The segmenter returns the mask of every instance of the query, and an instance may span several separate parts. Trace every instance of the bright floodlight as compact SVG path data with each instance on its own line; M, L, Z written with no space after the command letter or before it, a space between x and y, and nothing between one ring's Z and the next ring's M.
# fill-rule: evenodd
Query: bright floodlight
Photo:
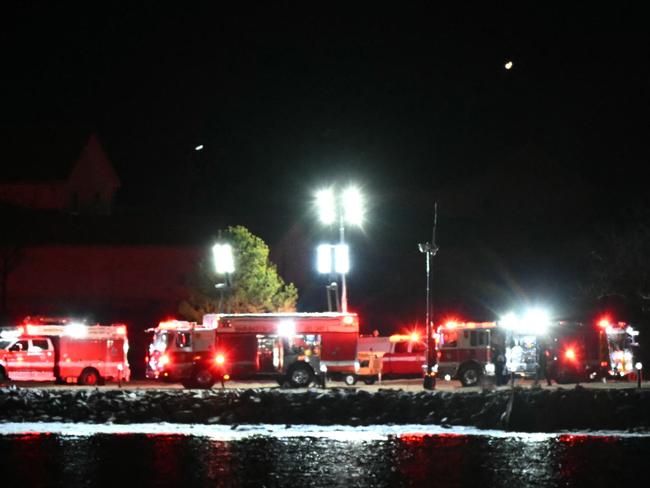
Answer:
M520 322L516 314L512 312L509 312L500 319L500 325L507 329L515 330L518 327Z
M199 151L203 150L204 146L201 144L198 145L194 147L195 151Z
M342 196L343 200L343 208L345 221L350 224L355 225L361 225L363 221L363 198L357 187L349 187L344 191Z
M222 274L233 273L235 269L234 264L234 260L232 250L230 244L215 244L213 247L213 255L214 259L215 269L218 274Z
M511 61L507 61L504 66L506 70L508 70L512 69L513 65L513 62Z
M336 217L336 208L334 196L332 189L324 189L317 192L316 197L316 204L318 208L319 215L321 222L327 225L335 223Z
M283 320L278 323L277 327L277 331L278 335L285 337L290 337L295 335L295 323L291 320Z
M332 272L332 246L328 244L322 244L317 247L317 268L318 272L323 274Z
M349 253L349 249L347 245L343 244L339 244L334 247L335 253L335 269L336 273L343 274L348 273L350 266Z
M545 310L536 308L528 311L527 312L524 318L524 324L526 329L531 332L538 334L542 334L546 332L549 326L550 321L549 315Z

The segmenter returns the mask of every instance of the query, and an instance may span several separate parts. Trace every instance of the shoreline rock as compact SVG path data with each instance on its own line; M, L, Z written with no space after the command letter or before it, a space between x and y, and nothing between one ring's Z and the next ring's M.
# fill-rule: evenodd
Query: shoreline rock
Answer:
M530 432L552 432L570 430L625 430L650 431L650 389L588 389L578 386L573 389L524 389L455 393L436 391L406 392L402 390L382 389L373 393L362 390L343 388L296 390L288 391L277 388L234 390L100 390L16 388L0 388L0 432L2 422L19 422L52 421L98 423L156 423L160 422L234 425L247 423L341 425L401 424L432 424Z

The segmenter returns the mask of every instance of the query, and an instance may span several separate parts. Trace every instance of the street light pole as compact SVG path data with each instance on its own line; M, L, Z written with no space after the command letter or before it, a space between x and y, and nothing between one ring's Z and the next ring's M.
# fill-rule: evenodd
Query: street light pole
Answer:
M347 294L346 277L346 273L341 273L341 311L346 314L348 310L347 301ZM345 239L344 220L342 212L340 212L341 216L340 217L339 238L341 246L345 245Z
M439 248L435 243L435 238L437 222L437 201L434 205L434 223L431 243L427 242L419 244L419 251L425 254L426 266L426 313L427 349L427 361L425 374L422 386L426 389L435 389L435 375L433 370L434 364L434 349L432 328L431 297L431 258L436 255Z

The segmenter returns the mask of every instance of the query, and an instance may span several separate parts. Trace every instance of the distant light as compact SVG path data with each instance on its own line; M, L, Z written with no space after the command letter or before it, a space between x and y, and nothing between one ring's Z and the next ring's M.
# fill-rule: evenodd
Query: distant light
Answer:
M235 269L231 244L215 244L212 249L213 253L215 269L218 274L234 273Z
M520 321L516 314L511 311L503 316L499 322L501 326L507 329L516 329L519 325Z
M604 318L600 320L598 324L600 328L607 328L609 325L610 327L610 321L606 318Z
M504 66L506 70L511 70L513 66L513 62L509 60L509 61L506 62Z
M411 342L415 342L419 341L420 338L418 333L416 332L412 332L410 336L410 338Z
M195 146L195 151L199 151L203 150L204 146L202 144L200 145Z
M317 247L317 268L318 272L323 274L332 272L332 246L328 244L322 244Z
M349 249L347 245L343 244L339 244L334 247L335 253L335 269L336 273L343 274L348 273L350 266L349 253Z
M363 198L358 188L354 187L349 187L342 194L343 202L344 218L347 223L355 225L361 225L363 221Z
M451 376L448 374L447 373L444 377L444 380L448 382L449 381L451 380Z
M643 369L642 368L643 366L641 362L636 362L635 365L635 369L639 371Z
M277 328L277 332L279 336L286 337L291 337L295 335L295 323L291 320L283 320L278 323Z
M221 354L218 354L215 358L215 362L220 365L223 365L225 361L225 357Z
M319 215L321 222L327 225L334 223L336 219L336 208L333 190L329 188L321 190L316 193L316 204L318 208Z
M576 355L574 349L570 348L565 351L565 358L572 361L576 359Z

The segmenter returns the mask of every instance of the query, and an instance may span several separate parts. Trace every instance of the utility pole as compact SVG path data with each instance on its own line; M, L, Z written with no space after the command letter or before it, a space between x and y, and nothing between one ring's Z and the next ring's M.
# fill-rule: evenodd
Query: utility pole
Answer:
M425 254L426 260L426 315L427 347L427 361L425 374L423 384L424 389L435 389L435 379L434 366L436 361L433 341L431 299L431 258L436 255L439 249L436 243L437 211L437 201L434 205L434 221L432 235L432 242L421 243L418 245L420 252Z

